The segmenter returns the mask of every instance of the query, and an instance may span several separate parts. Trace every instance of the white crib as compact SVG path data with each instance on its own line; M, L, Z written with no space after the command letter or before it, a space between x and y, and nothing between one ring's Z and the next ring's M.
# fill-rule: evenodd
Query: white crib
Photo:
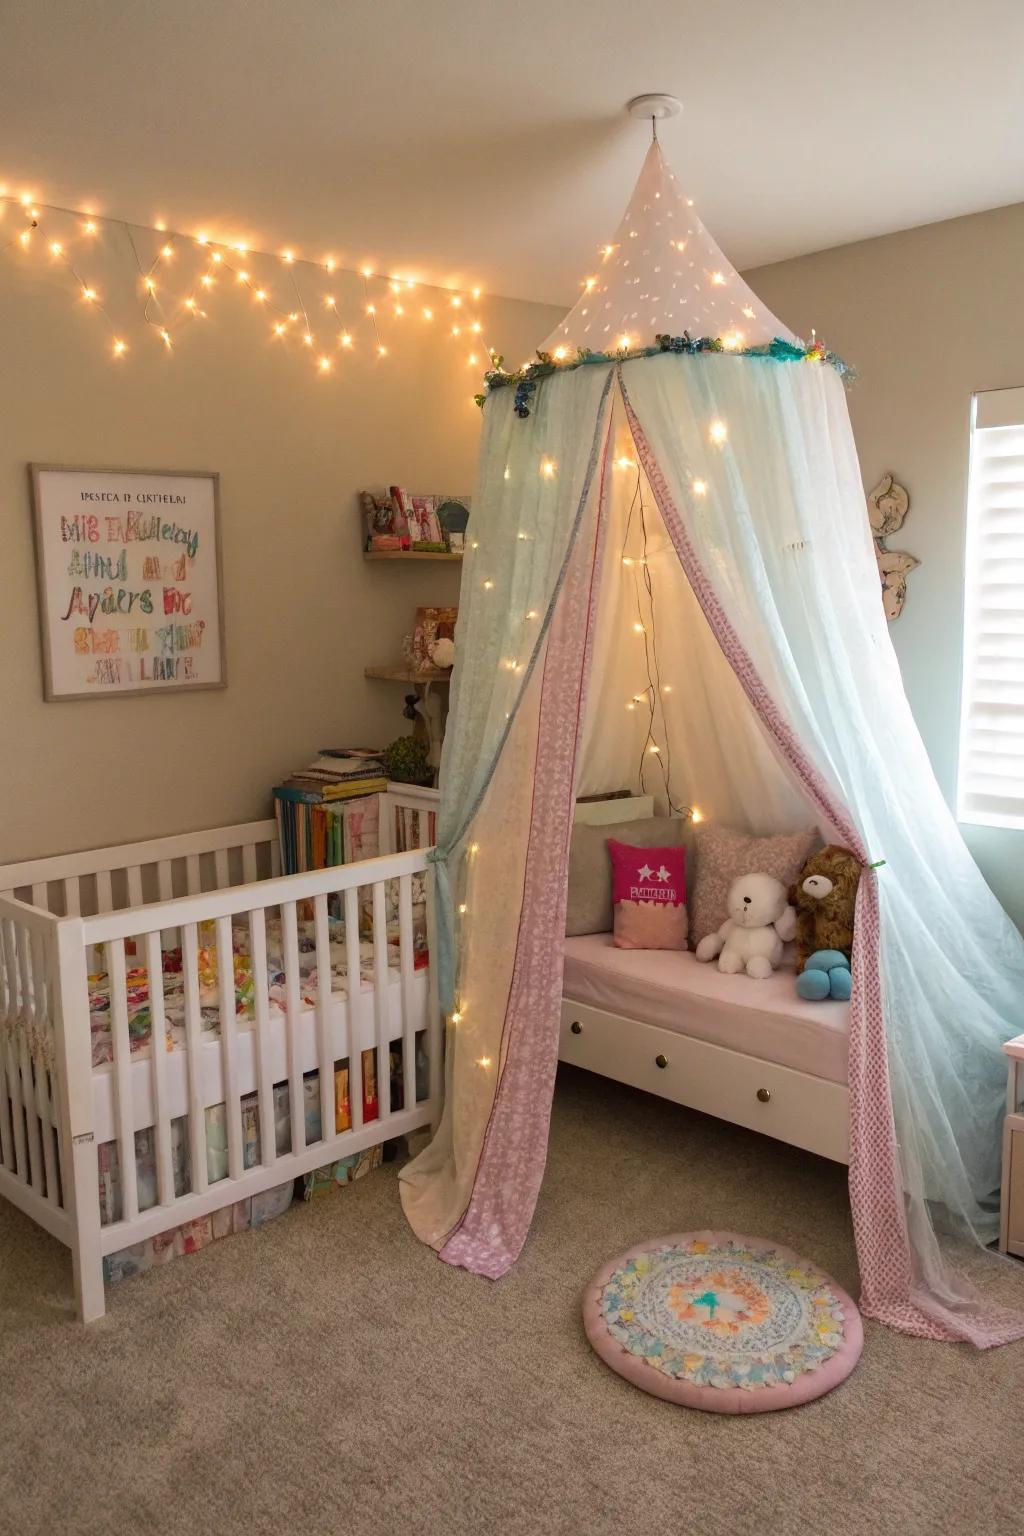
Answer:
M274 820L0 867L0 1193L71 1249L78 1314L87 1322L105 1312L103 1258L389 1139L435 1122L440 1109L442 1036L429 965L417 969L414 956L413 877L425 887L429 953L432 881L426 846L436 793L392 785L380 801L380 857L321 871L282 877ZM94 1066L89 972L102 968L108 979L110 1060ZM134 1049L129 1034L128 960L146 969L149 1046ZM107 1143L117 1147L121 1195L117 1219L101 1224L98 1150ZM165 951L179 952L184 1023L172 1045L165 1013ZM200 945L214 934L218 1034L203 1015L199 982ZM135 1133L149 1130L155 1144L155 1201L139 1209ZM226 1120L227 1177L208 1178L207 1129L211 1106ZM268 909L282 950L283 1002L272 1002L267 963ZM343 1061L353 1070L348 1128L337 1131L336 1072ZM241 931L252 977L251 1004L240 1018L235 979ZM242 1100L258 1107L258 1160L243 1154ZM375 1052L376 1117L363 1120L364 1052ZM300 928L317 964L315 998L301 991ZM313 1071L319 1077L319 1138L307 1144L307 1092ZM291 1146L282 1151L275 1133L275 1106L286 1086ZM172 1129L188 1137L187 1189L172 1159ZM331 976L332 923L345 957L344 988ZM402 1104L391 1105L392 1051L401 1062ZM417 1093L417 1051L426 1053L426 1082ZM396 825L414 845L394 852ZM372 913L372 934L360 947L360 908L364 935ZM398 910L389 942L388 905Z

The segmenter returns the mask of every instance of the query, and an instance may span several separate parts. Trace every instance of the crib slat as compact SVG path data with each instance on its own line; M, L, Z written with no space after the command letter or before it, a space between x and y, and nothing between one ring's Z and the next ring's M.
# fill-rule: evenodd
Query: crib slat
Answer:
M182 928L183 991L185 1018L189 1109L188 1114L191 1174L191 1185L193 1193L204 1193L208 1187L208 1171L205 1111L202 1094L201 1051L201 1010L198 965L198 932L196 923L189 923Z
M138 1189L135 1152L134 1125L134 1110L131 1088L131 1059L126 978L125 940L118 938L107 942L111 1011L116 1123L122 1193L122 1217L129 1221L138 1215Z
M129 906L134 908L143 905L143 896L142 873L140 865L128 866L126 871L127 881L128 902Z
M161 901L174 899L172 865L169 859L158 860L156 865L157 875L158 896Z
M13 1022L16 1011L16 978L14 972L13 953L8 949L7 931L12 925L9 920L0 921L0 1021L9 1019Z
M390 1009L385 884L382 880L373 883L373 916L374 1008L377 1061L378 1118L384 1120L390 1113L389 1013Z
M8 1027L13 1025L16 1012L16 986L12 975L9 957L7 932L9 925L6 921L0 921L0 1164L10 1173L15 1173L16 1167L9 1099L12 1092L8 1084L7 1055Z
M48 888L45 882L35 883L31 886L31 905L48 911Z
M280 850L279 841L276 837L270 844L271 875L274 878L280 877L282 870L281 854Z
M97 903L97 913L103 914L113 911L113 901L111 872L107 870L98 870L95 875Z
M29 1180L29 1166L26 1139L26 1127L24 1109L22 1101L21 1070L14 1038L8 1038L5 1044L7 1068L7 1081L11 1100L15 1163L14 1171L21 1182L27 1184Z
M44 1174L39 1122L35 1107L33 1067L24 1029L19 1036L19 1065L21 1081L21 1097L26 1119L30 1177L33 1189L38 1194L43 1194ZM33 1027L37 1018L37 1001L32 975L29 935L26 930L16 926L15 937L18 956L22 1015L29 1030Z
M200 894L202 890L201 865L199 854L187 854L186 859L186 876L187 894L192 895Z
M363 1123L363 1100L361 1034L361 977L358 896L358 888L353 887L345 890L344 895L349 1063L349 1092L352 1129L359 1130Z
M300 1023L300 982L296 903L287 901L280 907L284 952L286 1012L286 1031L292 1142L292 1153L302 1152L306 1147L304 1093L301 1063L299 1027Z
M254 844L247 844L242 846L242 857L243 883L250 883L256 882L258 878L258 872L256 848Z
M150 1057L154 1107L157 1184L158 1201L162 1205L170 1205L175 1199L171 1141L166 1059L166 1023L160 934L151 932L144 938L149 991L152 1036Z
M323 894L314 897L314 924L317 971L317 1000L316 1009L322 1137L325 1141L335 1134L336 1127L334 1075L334 1053L331 1035L332 976L331 969L327 895Z
M249 912L250 944L254 993L254 1020L257 1056L260 1141L260 1161L266 1167L276 1162L276 1135L271 1067L267 954L265 916L265 909L259 908Z
M13 1175L16 1174L17 1164L13 1140L13 1130L10 1109L10 1099L13 1095L8 1083L6 1037L0 1032L0 1166Z
M47 1200L53 1207L59 1207L59 1190L53 1117L51 1112L47 1069L38 1059L34 1064L35 1092L35 1112L38 1117ZM31 963L37 1028L44 1028L52 1034L52 1018L50 1010L50 989L47 975L45 943L41 933L33 931L31 938Z
M220 890L228 888L231 883L230 879L228 849L219 848L214 851L214 861L216 880L216 888Z
M62 881L64 900L64 916L78 916L80 912L80 888L78 876L69 876Z
M415 1027L413 1003L414 963L413 909L412 900L412 875L402 875L399 880L399 957L401 985L403 1085L404 1089L403 1110L414 1109L416 1102L416 1060Z
M227 1131L229 1178L238 1179L244 1170L242 1123L236 1043L237 1025L231 917L216 918L216 938L220 1032Z

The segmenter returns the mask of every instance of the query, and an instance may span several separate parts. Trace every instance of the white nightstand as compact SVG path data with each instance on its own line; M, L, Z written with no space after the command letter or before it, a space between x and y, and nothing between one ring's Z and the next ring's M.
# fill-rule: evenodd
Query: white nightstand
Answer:
M1003 1048L1008 1057L1007 1111L1004 1126L1001 1200L1000 1251L1024 1258L1024 1034L1006 1042Z

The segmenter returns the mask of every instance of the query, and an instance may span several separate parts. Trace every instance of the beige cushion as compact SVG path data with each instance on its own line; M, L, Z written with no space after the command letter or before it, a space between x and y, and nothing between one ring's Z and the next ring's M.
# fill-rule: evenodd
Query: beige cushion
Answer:
M750 872L766 872L788 887L794 883L805 862L822 844L816 828L790 834L758 837L710 823L703 823L694 829L696 840L695 878L688 882L691 945L695 947L707 935L716 932L728 916L726 903L729 888L734 878Z
M692 831L689 823L680 818L652 817L596 826L577 823L573 828L570 850L566 935L572 936L613 931L613 915L611 862L606 848L609 837L636 847L687 846L687 888L691 883Z

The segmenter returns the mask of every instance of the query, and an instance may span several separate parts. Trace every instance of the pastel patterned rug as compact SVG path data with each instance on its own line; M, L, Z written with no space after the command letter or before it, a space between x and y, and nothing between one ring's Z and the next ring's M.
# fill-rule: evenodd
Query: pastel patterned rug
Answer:
M723 1231L676 1234L645 1242L605 1264L585 1291L583 1313L587 1335L596 1352L611 1368L644 1391L690 1407L725 1413L759 1412L797 1406L827 1393L851 1373L860 1355L863 1339L860 1315L853 1301L827 1274L789 1249L764 1240Z

